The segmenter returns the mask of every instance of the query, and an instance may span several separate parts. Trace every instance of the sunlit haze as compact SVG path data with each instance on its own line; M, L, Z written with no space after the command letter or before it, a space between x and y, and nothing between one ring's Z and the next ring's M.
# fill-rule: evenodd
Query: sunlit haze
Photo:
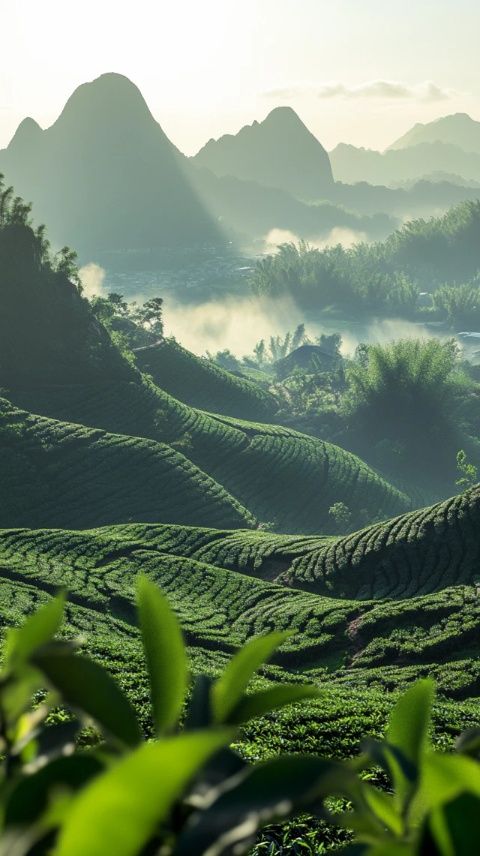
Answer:
M108 70L126 74L139 86L152 111L172 140L186 153L193 153L212 137L237 130L254 119L262 119L275 105L290 104L329 150L342 141L374 148L384 148L417 121L427 122L444 114L463 111L480 120L478 50L480 6L473 0L427 0L411 5L387 3L383 0L223 0L185 0L175 3L138 1L134 4L121 4L108 0L66 4L60 0L46 0L41 4L28 0L2 5L2 72L0 84L0 146L7 145L20 121L29 114L45 128L54 121L74 88Z

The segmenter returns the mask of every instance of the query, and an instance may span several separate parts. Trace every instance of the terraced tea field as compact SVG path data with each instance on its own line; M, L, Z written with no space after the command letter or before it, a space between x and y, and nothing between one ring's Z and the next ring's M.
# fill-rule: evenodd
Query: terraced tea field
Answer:
M137 520L167 521L198 524L207 523L230 527L254 525L254 517L219 484L171 446L151 440L115 434L31 415L14 407L4 399L0 399L0 526L52 526L83 527L103 523Z
M343 501L351 508L354 524L359 526L373 519L405 511L410 507L410 500L354 455L335 446L286 428L213 415L184 404L144 379L139 383L39 388L34 391L16 390L10 394L17 405L62 421L79 423L111 432L158 441L171 445L217 482L258 520L273 524L277 531L306 533L332 530L333 521L329 516L329 508L336 502Z
M288 573L288 577L295 585L313 591L362 599L404 599L437 591L453 585L471 585L480 580L480 486L440 503L369 527L359 532L334 541L320 543L317 549L297 559Z
M277 654L277 663L284 671L305 674L318 681L328 675L329 685L393 690L421 674L434 674L443 693L454 698L476 697L480 686L480 599L476 583L478 563L466 527L463 553L457 550L456 578L436 579L436 590L405 597L355 597L329 591L319 594L299 588L295 581L295 570L346 540L290 537L249 530L233 532L176 526L139 524L107 527L84 532L12 530L0 534L0 574L51 593L60 585L68 587L73 603L88 609L107 613L134 625L133 593L134 578L141 569L157 582L168 595L177 612L192 647L226 655L251 636L275 629L288 629L294 633ZM476 519L480 488L456 499L457 515L450 514L450 531L444 528L440 535L427 527L432 539L430 551L420 542L416 566L421 580L423 560L427 570L435 544L446 544L462 530L460 524L465 518ZM423 511L423 521L440 519L441 505ZM402 531L399 518L390 525L402 533L413 515L404 515ZM270 581L276 566L281 584ZM399 534L396 545L399 551L405 535ZM376 561L382 560L377 548Z
M138 368L151 376L158 386L176 398L194 407L214 413L219 413L235 417L260 421L268 421L272 419L279 405L274 396L257 384L223 369L207 359L198 357L173 340L166 339L158 344L138 349L134 351Z

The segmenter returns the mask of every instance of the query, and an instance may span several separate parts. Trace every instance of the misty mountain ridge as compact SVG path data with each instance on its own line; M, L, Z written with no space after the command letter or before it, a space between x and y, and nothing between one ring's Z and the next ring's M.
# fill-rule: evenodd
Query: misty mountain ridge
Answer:
M389 147L389 151L403 149L425 143L442 143L456 146L464 151L480 154L480 122L474 120L467 113L456 113L438 119L428 123L418 123Z
M262 240L272 229L283 228L308 238L326 237L334 227L349 227L375 238L385 237L396 224L382 214L375 221L331 205L315 207L304 203L287 191L255 181L226 176L221 178L186 157L170 141L152 115L139 89L125 76L111 72L77 88L52 126L44 131L31 117L22 121L8 147L0 152L0 169L19 194L34 204L35 220L48 222L53 245L74 244L82 260L101 259L134 250L148 255L152 250L170 247L216 246L227 251L229 242ZM297 183L301 174L304 190L318 179L315 162L322 168L327 184L333 184L327 153L291 109L283 108L273 111L262 126L261 137L266 132L263 163L266 170L269 162L277 163L272 153L279 138L279 169ZM300 139L310 154L310 172L291 156L288 141Z
M195 156L194 161L197 165L208 168L218 176L222 177L227 175L283 190L301 199L313 200L325 197L333 185L333 176L328 154L317 138L311 133L294 110L289 107L278 107L271 111L262 122L255 121L250 125L246 125L235 135L227 134L216 140L210 140Z
M335 180L347 183L366 182L391 186L423 180L434 182L448 180L451 184L476 183L480 181L480 124L465 113L456 113L424 124L418 123L390 145L384 152L343 143L338 144L329 154Z
M239 133L208 142L194 158L186 158L168 138L149 109L138 87L122 74L108 73L75 89L56 121L44 131L31 116L21 122L8 147L0 152L0 169L19 194L33 203L36 222L47 221L54 246L74 245L83 261L123 258L132 251L149 260L153 250L168 248L216 247L227 253L230 243L262 251L266 237L275 229L309 240L326 241L333 230L340 228L375 241L385 238L406 215L426 216L446 210L452 204L475 195L475 188L463 188L448 182L413 188L407 193L389 190L388 186L411 181L434 172L459 175L464 182L480 180L480 154L468 153L447 143L425 143L383 154L342 145L331 153L332 165L324 148L291 107L275 107L263 121L244 126Z
M32 118L22 121L7 149L0 152L0 168L19 193L34 204L36 216L48 222L55 243L75 242L80 252L110 249L145 248L162 245L221 243L223 239L219 228L198 199L187 178L187 160L170 141L152 115L139 89L123 75L110 73L77 88L52 126L43 131Z
M423 180L435 181L438 174L447 174L451 176L459 176L462 182L480 182L480 155L475 152L467 152L455 145L441 142L425 142L403 148L388 149L384 152L358 147L343 143L339 144L329 153L335 181L352 184L364 181L375 185L394 186L404 182Z

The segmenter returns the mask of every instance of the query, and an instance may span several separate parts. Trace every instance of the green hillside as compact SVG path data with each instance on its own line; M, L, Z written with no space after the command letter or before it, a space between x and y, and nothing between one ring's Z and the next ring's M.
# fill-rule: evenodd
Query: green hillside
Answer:
M189 643L203 669L216 668L223 658L249 637L275 629L288 629L294 633L281 647L267 675L277 681L300 674L324 685L328 675L328 699L344 687L359 692L373 690L372 705L378 690L390 692L421 675L434 674L443 698L475 699L480 689L479 641L480 609L469 557L458 563L457 582L447 578L434 594L374 600L325 596L261 580L189 556L189 552L206 557L204 545L223 541L225 532L147 525L126 525L81 532L63 531L4 530L0 534L0 583L32 587L40 595L53 593L61 584L69 588L72 614L98 616L112 624L109 645L117 648L124 632L135 638L134 581L140 569L160 585L177 611ZM338 724L333 720L329 731L338 738ZM419 557L419 577L428 570ZM89 632L96 641L95 618L89 618L94 625ZM5 615L10 608L5 597L3 607ZM247 542L256 536L245 532Z
M376 598L405 598L431 593L452 585L472 585L476 579L480 579L480 546L478 535L480 516L480 486L425 509L415 511L329 543L320 544L309 556L304 556L294 562L289 574L296 584L317 591L327 591L361 599Z
M216 480L260 521L271 523L280 531L309 533L332 527L329 509L335 502L344 501L352 510L353 526L403 511L410 507L409 500L357 457L333 445L283 427L243 421L206 413L183 404L139 376L138 382L105 385L37 388L30 390L10 390L9 394L18 406L64 421L79 423L111 432L142 437L174 445L193 463Z
M229 527L254 525L253 517L225 489L170 446L150 440L105 432L71 423L61 422L27 413L16 408L4 399L0 399L0 527L36 526L79 527L134 520L219 525Z
M24 222L9 222L2 224L0 219L0 387L20 388L26 385L96 383L131 378L135 373L112 342L106 330L97 320L91 310L88 301L83 298L60 263L56 269L48 254L48 244L41 230L35 232ZM0 177L0 196L4 186Z
M28 225L28 210L21 223L8 223L0 229L0 388L6 389L6 397L24 410L64 422L175 446L189 461L211 477L256 518L284 531L315 532L330 524L329 507L340 500L352 507L354 526L408 509L409 500L353 455L334 446L287 429L212 415L181 402L146 378L132 364L132 356L121 351L62 269L54 270L41 233L34 233ZM150 499L127 516L90 518L88 522L70 517L61 524L83 526L92 523L153 519ZM239 384L250 402L267 402L251 383L240 381L230 384L232 395L239 396ZM171 499L171 485L160 480L157 488L166 509ZM193 362L200 373L199 361L180 350L173 355L186 364ZM58 520L43 519L25 520L30 525L59 525ZM165 512L156 519L199 523L200 519L164 517ZM224 375L207 372L215 381L218 397L219 383L227 384ZM226 525L220 520L206 516L201 519L211 525ZM213 381L202 386L212 389Z
M135 355L138 368L151 376L156 384L176 398L192 406L215 413L261 421L272 419L278 407L276 399L259 385L224 369L207 359L198 357L171 339L165 339L157 344L136 349Z

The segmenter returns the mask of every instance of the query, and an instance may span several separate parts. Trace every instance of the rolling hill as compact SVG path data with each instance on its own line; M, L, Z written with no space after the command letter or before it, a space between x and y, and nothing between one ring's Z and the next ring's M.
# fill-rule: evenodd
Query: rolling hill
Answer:
M209 360L196 356L172 339L165 339L160 343L134 350L138 368L152 377L155 383L171 395L192 406L215 413L261 421L272 419L278 407L275 397L257 384L227 371Z
M279 426L247 422L194 409L175 399L140 376L139 382L117 384L9 390L9 396L17 406L65 422L72 422L128 436L141 437L174 446L201 470L219 483L260 521L271 523L278 531L316 532L325 526L330 532L334 524L328 510L335 502L342 501L352 507L353 519L360 526L362 522L408 509L410 500L354 455L330 444Z
M0 464L2 475L0 483L0 527L47 526L78 528L112 522L147 521L167 521L200 525L222 525L228 527L255 525L253 516L222 487L173 447L150 440L109 433L77 424L65 423L21 411L5 399L0 399Z
M332 445L281 427L210 414L181 402L146 377L134 366L134 356L122 352L93 314L90 306L63 272L54 271L46 261L38 258L38 238L29 227L7 224L0 232L0 251L4 252L0 285L0 384L10 401L26 411L66 423L124 436L134 447L138 438L173 448L233 497L258 520L273 524L282 531L317 531L322 526L331 526L329 507L340 500L355 505L357 523L405 510L410 501L355 456ZM170 349L177 366L170 366L170 386L175 373L181 386L180 362L184 365L184 388L189 364L195 366L206 395L215 388L218 402L219 384L238 396L240 388L257 405L271 400L251 385L209 369L185 351ZM141 519L147 508L151 520L154 508L167 507L172 488L170 482L158 478L158 496L153 504L150 495L130 513L124 507L119 521ZM79 450L69 443L62 454L65 468ZM72 515L64 525L89 525ZM149 455L149 447L140 443L136 453ZM100 445L114 445L119 441L106 437ZM55 445L55 430L46 445ZM29 525L48 525L45 517L42 522ZM202 522L214 523L213 519L202 518ZM67 502L63 513L69 514ZM57 519L50 525L60 525Z

